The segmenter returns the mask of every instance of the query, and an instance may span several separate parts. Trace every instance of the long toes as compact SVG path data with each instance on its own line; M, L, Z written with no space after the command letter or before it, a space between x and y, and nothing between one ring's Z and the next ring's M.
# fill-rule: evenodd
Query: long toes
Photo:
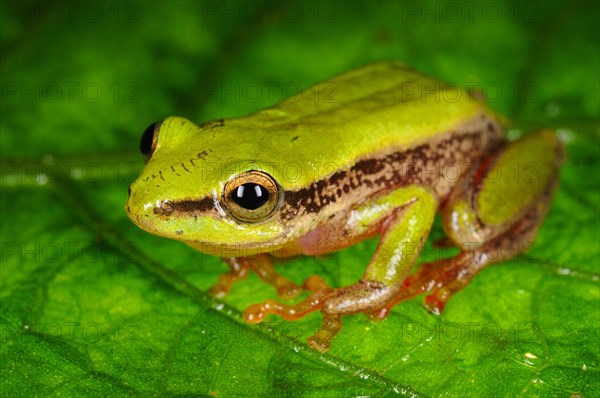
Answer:
M327 284L323 278L317 275L312 275L304 281L303 288L307 290L314 291L319 291L331 289L331 287Z
M244 310L243 316L244 320L248 323L254 324L262 322L265 317L270 313L271 306L274 302L271 300L264 301L266 302L251 305Z
M307 339L307 343L313 348L322 353L324 353L328 351L331 345L331 341L329 340L319 340L316 334Z
M277 288L277 293L280 298L285 299L292 299L299 296L302 292L302 288L299 286L291 282L282 285Z
M436 315L440 315L444 309L446 304L449 300L452 295L452 291L446 287L442 287L434 291L432 294L425 297L424 302L425 307L431 312Z
M243 316L245 321L249 323L261 323L267 315L272 314L278 315L287 320L295 320L297 315L293 306L289 306L269 299L261 303L250 305L244 312Z
M391 310L391 307L385 306L381 308L371 312L367 313L366 314L369 320L376 321L380 321L386 319L389 314Z
M309 337L307 341L310 346L323 353L329 350L332 341L342 327L342 318L340 315L323 312L323 322L321 327L314 336Z
M221 298L225 296L228 293L229 289L223 287L223 286L216 285L212 287L207 291L208 295L215 298Z

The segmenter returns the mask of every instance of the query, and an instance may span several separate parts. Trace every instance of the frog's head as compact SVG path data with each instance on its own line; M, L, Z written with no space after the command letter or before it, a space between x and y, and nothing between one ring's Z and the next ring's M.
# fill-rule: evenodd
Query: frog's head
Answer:
M224 121L214 121L198 126L183 118L171 117L162 122L151 125L143 134L140 149L146 160L146 164L140 176L129 188L129 198L125 208L131 220L142 229L154 234L183 241L203 251L222 256L234 256L272 250L282 246L299 234L300 222L289 223L294 211L284 204L285 181L277 164L272 162L273 152L277 150L252 132L239 130L235 125L224 126Z

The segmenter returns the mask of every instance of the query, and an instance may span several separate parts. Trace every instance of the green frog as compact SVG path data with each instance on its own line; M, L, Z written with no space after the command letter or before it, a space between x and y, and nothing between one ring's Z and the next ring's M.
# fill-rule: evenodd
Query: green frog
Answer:
M399 62L377 62L336 76L274 106L243 117L215 120L198 125L180 117L170 117L149 127L142 136L141 151L147 162L138 179L130 187L126 211L133 223L151 233L184 242L198 250L224 258L230 269L209 292L217 298L227 293L232 285L252 271L276 288L281 299L289 299L309 290L308 297L293 306L272 299L250 306L243 314L246 322L259 323L270 313L294 321L314 311L322 312L323 325L307 342L319 351L327 351L345 316L361 313L383 320L398 302L426 293L425 306L438 315L452 295L464 288L483 267L513 257L531 245L551 202L564 149L552 130L539 130L509 142L503 131L504 120L471 93L422 74ZM319 276L311 276L300 286L277 274L271 259L301 254L317 256L341 250L376 234L381 239L362 277L350 286L330 287ZM414 273L410 273L426 240L436 213L440 211L447 243L462 249L455 257L421 265ZM334 88L335 96L314 96L322 88ZM516 179L515 166L525 170Z

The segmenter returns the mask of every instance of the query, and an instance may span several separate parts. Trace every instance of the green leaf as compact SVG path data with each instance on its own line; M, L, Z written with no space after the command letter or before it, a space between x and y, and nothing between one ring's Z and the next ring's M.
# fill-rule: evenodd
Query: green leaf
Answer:
M3 1L0 29L2 191L1 198L1 392L3 396L158 396L162 395L263 396L600 396L600 251L599 247L600 163L599 114L600 104L599 5L592 1L512 2L397 2L393 1L311 2L118 2L60 3ZM147 234L130 223L123 209L128 187L144 165L137 153L139 135L150 122L175 114L200 122L213 118L237 116L263 108L308 85L342 71L380 59L399 59L422 71L460 85L474 84L489 97L491 106L512 121L511 136L541 126L555 129L566 143L568 155L561 172L559 190L534 247L527 255L485 269L436 317L425 311L420 298L397 305L385 322L372 323L363 316L344 317L344 327L327 355L308 349L304 341L321 324L318 312L294 324L271 318L261 325L245 325L240 314L246 306L277 295L252 274L220 302L204 294L226 268L220 261L179 243ZM365 269L377 242L372 239L323 259L301 258L279 266L281 273L298 282L315 273L337 287L353 283ZM420 260L430 260L441 253L429 245ZM438 222L430 239L442 236Z

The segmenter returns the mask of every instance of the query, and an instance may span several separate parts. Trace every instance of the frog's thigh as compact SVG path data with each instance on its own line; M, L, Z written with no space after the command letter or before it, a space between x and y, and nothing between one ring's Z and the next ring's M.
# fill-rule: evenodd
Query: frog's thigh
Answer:
M476 173L474 179L465 178L474 188L466 191L464 181L453 194L447 206L443 211L444 228L453 241L462 248L461 253L453 258L423 265L422 269L405 280L405 287L398 297L387 304L414 296L424 291L433 290L432 294L425 298L425 304L433 313L440 313L452 295L466 286L477 272L489 264L506 260L515 256L530 246L547 211L556 185L558 168L562 159L562 146L550 131L539 131L509 145L494 156L490 173L497 172L497 177L492 178L489 173L478 182ZM380 314L385 317L386 310Z
M545 206L549 203L562 157L562 146L553 133L547 130L540 130L512 143L487 159L475 173L463 177L451 195L442 212L444 230L451 240L463 249L472 248L474 244L482 244L490 241L512 227L518 221L528 214L534 206ZM537 212L540 218L544 216L545 212Z
M455 189L442 210L444 228L447 234L462 250L457 256L422 265L418 271L407 278L398 294L383 307L372 315L383 319L395 304L428 291L433 293L425 298L425 305L430 311L439 314L453 294L465 287L479 270L487 265L513 257L528 247L534 239L540 223L547 211L556 183L556 177L562 157L562 146L550 131L539 131L510 144L483 162L482 169L471 175L464 176Z
M356 230L367 229L374 223L378 223L384 217L380 242L360 282L347 288L336 289L336 293L326 299L322 312L342 315L373 310L382 306L398 291L401 283L417 258L430 230L438 204L437 199L427 188L413 186L397 190L385 196L369 202L353 212L351 218L356 224Z

